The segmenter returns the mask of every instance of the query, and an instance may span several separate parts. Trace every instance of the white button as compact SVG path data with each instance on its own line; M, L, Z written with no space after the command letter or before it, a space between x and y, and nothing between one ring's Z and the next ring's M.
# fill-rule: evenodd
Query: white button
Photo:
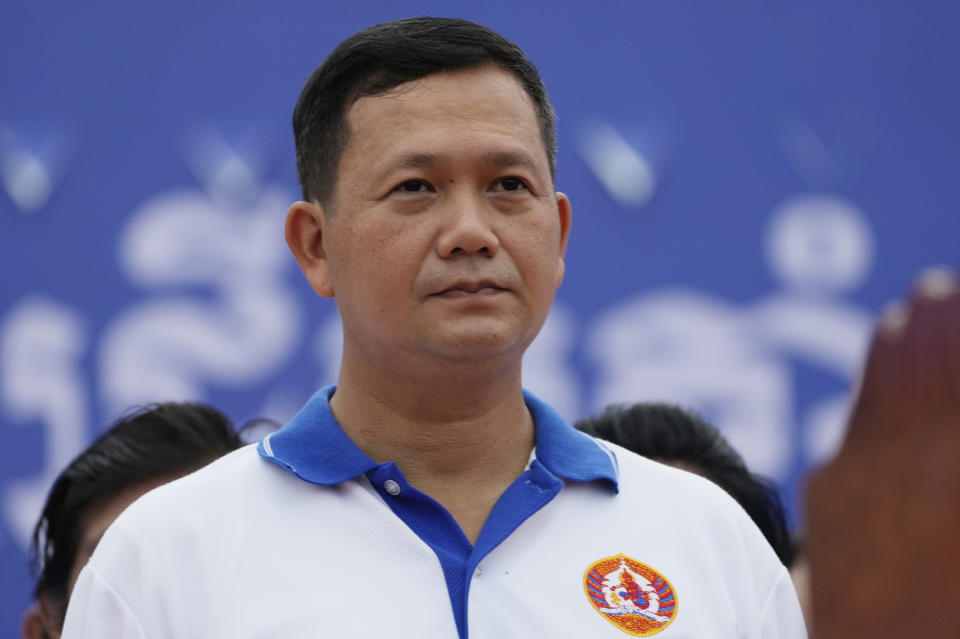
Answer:
M401 491L401 487L394 479L389 479L384 482L384 487L387 493L393 496L399 495Z
M483 571L481 566L477 566L476 570L475 571L475 577L477 577L481 576Z

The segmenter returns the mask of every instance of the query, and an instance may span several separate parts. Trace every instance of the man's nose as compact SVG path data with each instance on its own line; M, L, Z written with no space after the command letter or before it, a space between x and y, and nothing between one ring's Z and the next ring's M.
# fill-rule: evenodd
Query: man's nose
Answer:
M443 214L443 225L437 243L437 252L441 258L451 258L460 255L479 255L493 257L499 249L499 240L491 225L491 212L485 209L483 202L475 198L463 197L449 202L449 208Z

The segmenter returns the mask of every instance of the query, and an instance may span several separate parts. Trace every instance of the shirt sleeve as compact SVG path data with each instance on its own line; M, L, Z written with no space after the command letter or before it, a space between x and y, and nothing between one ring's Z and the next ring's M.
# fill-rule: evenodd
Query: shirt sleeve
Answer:
M781 568L780 575L771 589L763 606L761 621L761 636L765 639L807 639L807 633L802 612L796 592L789 574L785 568Z
M114 639L146 639L147 636L134 613L126 603L102 576L98 574L94 566L88 563L81 572L71 594L62 635L63 639L100 639L104 637L110 637Z

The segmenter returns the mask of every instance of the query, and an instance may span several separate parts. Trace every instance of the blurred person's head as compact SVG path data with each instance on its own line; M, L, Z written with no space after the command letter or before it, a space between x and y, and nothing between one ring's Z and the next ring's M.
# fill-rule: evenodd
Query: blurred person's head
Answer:
M601 415L576 422L576 427L585 432L628 449L645 457L698 474L715 483L736 500L760 529L784 565L790 568L794 559L794 550L782 503L776 486L769 480L751 473L738 452L731 446L717 429L695 413L667 403L639 403L631 406L612 406Z
M59 636L71 591L80 571L91 555L105 530L124 509L149 490L192 472L243 444L229 420L217 410L202 403L160 403L122 418L70 463L54 482L34 531L31 550L31 566L36 579L34 603L24 616L21 636L33 639Z
M339 160L351 134L347 117L350 108L358 98L384 95L404 84L435 73L492 66L505 70L516 78L533 104L552 175L554 171L556 150L555 115L540 76L534 65L515 44L483 26L462 19L448 18L410 18L375 25L358 33L341 43L312 74L304 86L294 112L293 120L298 174L304 200L328 204L335 189Z

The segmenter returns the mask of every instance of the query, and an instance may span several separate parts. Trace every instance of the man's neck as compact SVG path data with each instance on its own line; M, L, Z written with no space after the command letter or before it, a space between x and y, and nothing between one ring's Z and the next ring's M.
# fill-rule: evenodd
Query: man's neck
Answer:
M352 374L349 366L342 367L339 385L331 401L331 409L346 433L360 449L377 462L395 461L411 484L443 504L458 522L469 539L474 542L494 503L525 467L535 442L534 425L523 398L518 364L513 371L469 378L436 370L433 375L383 378L377 375L363 377Z

